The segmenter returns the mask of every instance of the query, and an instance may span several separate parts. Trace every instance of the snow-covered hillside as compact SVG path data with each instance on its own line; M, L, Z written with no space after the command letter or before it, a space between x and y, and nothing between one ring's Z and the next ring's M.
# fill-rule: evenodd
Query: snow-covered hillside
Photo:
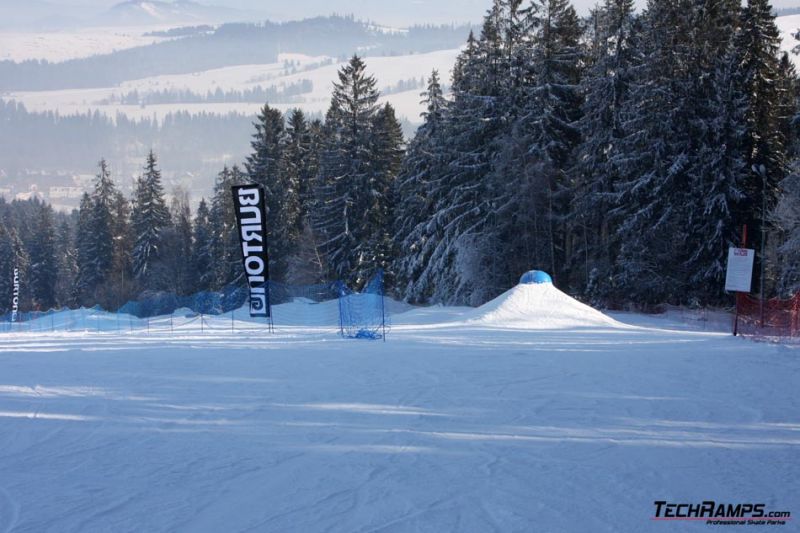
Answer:
M147 26L122 28L104 27L97 27L59 31L37 32L0 31L0 60L23 61L37 59L57 62L100 54L105 54L120 50L157 43L166 40L162 37L145 36L149 32L169 29L172 26Z
M274 104L279 109L298 107L311 113L323 113L329 105L332 88L342 64L325 57L313 57L296 54L280 54L278 63L229 67L183 75L160 76L122 83L119 87L100 89L75 89L59 91L39 91L8 94L5 98L20 101L31 111L57 110L62 114L73 114L95 109L114 117L118 111L132 117L161 117L170 112L178 111L226 113L232 111L255 114L263 104L255 103L202 103L149 105L145 106L101 103L117 95L121 95L134 90L144 93L166 90L189 90L201 93L217 90L238 90L256 87L284 86L304 80L313 82L313 92L301 96L301 101L293 104ZM428 53L386 57L369 57L365 59L369 73L376 77L379 88L395 86L399 81L428 76L433 69L438 69L445 82L449 83L450 72L460 50L456 49ZM399 115L417 123L422 109L419 94L422 88L385 95L383 101L391 102L396 108ZM286 68L286 61L295 62L294 70Z
M691 521L655 522L653 501L766 502L770 511L800 509L800 426L797 387L800 370L797 349L756 343L722 333L682 332L630 314L623 318L637 324L625 326L576 306L557 294L511 293L480 311L542 316L544 307L559 304L570 319L546 329L508 329L499 322L473 320L476 310L441 308L416 309L395 315L387 343L343 340L319 327L279 326L274 334L243 320L232 333L230 317L211 318L202 334L197 321L171 333L167 326L129 333L109 325L104 332L0 333L0 531L518 531L601 532L694 531L705 526ZM90 331L101 318L88 316L83 326Z
M796 66L800 67L800 60L796 54L792 53L792 51L800 42L792 35L800 30L800 15L789 15L776 18L776 23L781 34L782 40L782 44L781 49L789 53Z

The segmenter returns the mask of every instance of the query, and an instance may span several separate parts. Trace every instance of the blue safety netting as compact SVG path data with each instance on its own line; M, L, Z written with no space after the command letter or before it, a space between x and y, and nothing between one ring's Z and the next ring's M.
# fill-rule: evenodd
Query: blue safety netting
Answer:
M272 320L251 318L247 309L248 289L238 285L228 286L219 291L208 291L185 296L169 292L148 292L114 310L105 310L99 307L89 308L18 312L13 322L11 313L0 315L0 332L17 331L95 331L99 332L151 330L162 331L178 331L193 327L203 331L226 328L231 330L258 329L270 326L291 328L313 332L339 332L343 337L379 339L383 337L386 323L383 296L383 275L379 271L361 292L352 291L339 281L309 285L293 285L276 282L269 282L269 291L272 313ZM230 315L230 321L210 320L211 316Z
M340 293L339 302L341 322L341 333L345 338L374 339L380 339L385 337L386 321L383 276L383 272L379 270L360 292L351 291L344 284L340 284Z

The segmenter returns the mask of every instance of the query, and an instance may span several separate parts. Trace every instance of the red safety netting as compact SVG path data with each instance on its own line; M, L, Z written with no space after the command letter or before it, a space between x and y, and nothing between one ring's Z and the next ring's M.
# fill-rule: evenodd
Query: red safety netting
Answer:
M743 293L737 293L736 297L737 315L737 323L734 328L740 334L770 337L774 336L791 337L800 336L800 293L789 299L774 298L763 301L759 298Z

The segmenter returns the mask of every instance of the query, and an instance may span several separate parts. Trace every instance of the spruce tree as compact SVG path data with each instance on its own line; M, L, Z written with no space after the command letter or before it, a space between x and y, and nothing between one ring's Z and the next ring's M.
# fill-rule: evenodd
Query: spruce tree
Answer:
M14 290L13 286L14 278L15 258L13 243L9 228L4 224L0 224L0 314L8 313L12 308L12 302Z
M33 222L33 239L29 248L30 263L29 272L30 293L32 298L34 307L40 310L48 310L56 306L56 284L59 276L55 244L55 232L53 212L51 206L37 203L37 213Z
M30 259L16 228L9 225L0 224L0 312L7 312L12 310L12 301L14 294L14 279L19 283L18 302L17 310L23 312L31 310L31 288L29 280L29 273Z
M614 270L616 297L646 303L677 301L687 291L688 274L680 267L687 257L689 249L680 229L688 217L686 195L690 192L692 146L689 124L693 115L690 100L693 82L685 59L689 56L692 13L691 0L650 0L643 16L643 62L636 67L636 75L631 84L630 97L622 112L624 135L612 160L619 173L611 214L617 221L614 238L620 246Z
M502 80L490 78L483 65L486 58L498 59L503 53L492 48L503 43L496 36L498 29L494 27L496 17L489 16L485 21L480 40L475 40L471 34L466 48L461 54L454 69L453 100L448 107L446 133L449 140L443 154L442 174L437 177L444 193L433 207L433 214L426 239L431 239L429 260L420 273L417 281L422 291L431 294L430 299L437 302L478 304L492 296L492 278L488 267L495 256L488 246L497 240L490 227L496 219L491 216L494 210L488 177L492 171L492 160L502 123L500 100L502 95Z
M194 291L208 291L213 285L215 280L213 267L214 263L213 248L213 230L210 220L210 212L206 200L201 198L194 220L192 255L191 265L194 285Z
M284 166L286 162L284 156L287 140L283 116L280 111L265 105L262 109L255 124L256 132L251 143L253 152L247 159L245 166L252 181L265 187L267 212L267 228L270 253L270 273L273 279L284 280L287 274L289 258L294 253L297 242L299 207L298 191L290 181L290 177L285 171Z
M318 172L318 138L321 125L317 120L309 125L302 111L296 108L289 116L286 132L287 138L282 167L287 185L285 199L286 221L296 221L293 227L286 228L294 245L288 258L287 271L284 281L295 284L304 284L317 283L323 279L323 271L318 252L318 239L311 222L311 214L315 208L314 190L316 177Z
M81 199L77 220L75 241L76 253L76 284L74 290L73 298L79 305L86 305L90 298L96 284L92 250L92 239L93 239L91 222L92 204L91 198L88 193L84 193Z
M320 237L320 249L330 276L357 285L366 281L362 274L376 266L369 264L370 258L359 254L357 247L370 237L370 232L375 230L364 223L363 215L370 209L372 192L371 182L376 178L372 150L373 143L374 119L376 114L378 94L374 77L367 75L365 63L357 56L353 56L349 62L340 69L333 93L330 107L326 115L323 145L320 156L320 169L315 196L317 200L314 218L314 228Z
M166 205L160 171L157 167L157 161L154 153L150 151L147 157L143 174L137 181L134 195L131 219L131 227L135 237L132 256L132 268L134 276L143 289L163 289L172 285L173 280L169 273L159 272L157 265L164 252L163 232L170 226L170 214Z
M99 162L100 169L96 178L92 195L84 197L81 203L78 232L78 286L81 304L89 306L98 303L98 291L105 282L109 281L114 262L114 236L113 232L115 200L118 192L111 178L108 166L104 159Z
M78 303L75 299L75 289L77 277L77 251L75 243L75 229L73 225L73 220L77 220L77 216L63 217L56 230L55 243L55 254L58 274L55 287L56 302L59 307L73 307Z
M779 186L787 171L787 140L783 137L786 130L787 110L781 105L785 100L782 92L786 86L782 81L783 74L780 63L780 35L775 23L775 16L768 0L749 0L741 15L741 28L736 37L735 44L738 54L738 74L741 78L742 92L745 97L745 163L749 172L742 184L744 198L741 211L737 213L736 220L748 225L749 244L757 250L754 280L754 286L759 286L762 257L760 252L762 248L762 225L766 224L763 233L769 235L771 229L767 214L775 208L779 192Z
M193 239L189 193L181 187L175 187L170 204L170 216L171 224L163 230L164 253L157 269L161 274L171 280L169 290L181 295L189 294L194 289L194 275L192 263Z
M614 233L614 220L609 216L610 198L615 189L618 173L613 158L624 135L622 111L630 96L630 87L634 68L639 62L638 26L632 0L606 0L602 7L594 12L593 45L588 57L590 64L581 81L580 89L584 99L581 117L577 124L582 139L576 153L576 164L570 169L572 190L570 212L575 224L575 245L568 263L572 266L572 281L596 303L600 303L607 297L608 289L612 282L612 267L619 244L612 240Z
M523 177L514 194L503 203L505 212L518 214L516 224L521 224L527 231L507 233L513 242L512 249L521 253L528 262L527 268L534 266L550 271L558 282L568 258L572 255L571 244L572 231L570 218L566 218L570 186L566 172L581 135L575 124L581 115L581 98L579 90L582 58L580 46L581 31L576 13L566 0L535 0L526 15L527 25L532 33L528 47L530 52L529 81L523 88L526 98L512 132L512 143L525 146L525 152L512 175ZM523 198L528 204L527 210L515 200ZM532 215L523 221L520 215L526 212ZM523 270L523 265L517 265L516 271Z
M365 210L362 214L363 237L356 247L356 251L362 262L362 271L357 275L357 279L365 281L378 267L385 272L385 284L390 287L394 281L394 274L391 267L395 251L393 244L392 233L396 202L394 194L394 184L401 167L404 150L404 140L401 126L396 117L394 108L387 102L376 114L373 120L372 170L370 180L366 183L369 193L366 198Z
M211 231L210 245L212 266L214 273L211 290L219 290L232 284L243 285L242 254L236 221L231 190L232 185L245 183L248 178L237 166L223 168L217 177L209 215L209 224Z
M131 204L119 190L114 193L113 202L112 234L113 246L112 275L110 279L114 281L107 284L105 297L110 310L118 308L128 301L136 296L136 281L133 275L132 265L133 261L132 254L135 241L131 223Z
M686 195L687 201L693 207L687 210L686 229L689 244L688 257L683 266L689 277L692 296L704 303L724 302L726 298L723 290L729 246L741 246L739 221L736 214L742 212L744 198L743 187L749 173L746 162L745 141L745 128L746 98L737 79L737 55L732 45L718 62L713 75L713 87L704 97L695 122L701 122L700 127L695 126L694 133L697 148L690 180L691 194Z
M444 97L438 72L434 70L429 78L427 90L420 95L425 109L422 115L423 123L418 129L407 150L398 177L395 181L395 240L398 244L398 252L393 269L396 277L396 291L401 298L414 302L422 302L431 296L431 287L420 282L420 275L432 252L432 245L436 240L435 236L429 234L429 223L434 214L434 206L439 205L446 192L437 177L443 174L442 156L447 140L445 136L445 117L447 102Z
M312 149L312 134L303 112L299 109L295 109L290 113L286 130L286 142L282 170L285 175L285 180L291 193L287 197L287 210L290 220L296 220L299 230L307 223L308 210L313 198L313 183L316 167L315 161L316 155Z

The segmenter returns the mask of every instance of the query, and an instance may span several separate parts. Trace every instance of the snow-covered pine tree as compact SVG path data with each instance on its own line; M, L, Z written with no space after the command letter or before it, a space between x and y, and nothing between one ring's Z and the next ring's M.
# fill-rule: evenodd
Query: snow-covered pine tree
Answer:
M245 167L250 178L254 183L260 184L265 187L267 210L267 228L270 253L270 272L273 279L284 280L287 274L288 262L296 247L297 240L298 210L299 201L297 189L293 188L283 167L285 163L284 152L287 140L283 114L266 104L261 110L254 125L256 130L251 141L252 153L248 156Z
M369 236L370 228L360 225L363 213L368 209L372 192L369 186L374 170L372 148L373 120L377 111L378 94L374 77L366 74L366 64L357 56L353 56L349 62L338 71L338 80L335 84L330 107L326 115L323 146L320 155L320 167L315 194L316 200L313 225L320 238L320 250L330 276L357 285L366 280L360 279L359 275L375 265L368 265L368 259L358 255L357 248L360 242Z
M168 290L173 291L180 295L189 294L193 288L195 275L191 261L193 250L193 238L189 192L182 187L178 186L173 189L169 208L171 224L163 230L163 254L157 265L158 275L170 277L171 283Z
M171 223L169 210L166 205L160 171L157 167L156 155L149 151L142 176L137 179L131 218L131 226L135 238L132 255L132 268L134 276L144 290L162 290L173 285L172 273L165 272L157 267L164 250L164 232Z
M404 141L402 129L391 104L387 103L377 111L373 121L372 152L372 170L366 185L369 194L365 196L365 209L361 214L362 237L355 248L361 264L357 277L358 283L366 282L378 267L385 272L384 283L391 288L394 282L394 273L392 269L392 260L396 253L392 233L396 200L394 193L394 184L401 166L404 150Z
M794 118L789 122L786 136L790 140L787 146L790 160L788 174L781 183L781 194L771 218L780 236L780 243L777 251L779 268L777 289L780 295L788 297L800 293L800 104L800 84L789 67L785 65L784 85L784 107L794 106ZM800 41L800 31L793 36ZM796 47L793 53L800 52ZM783 57L782 62L789 58Z
M317 283L323 279L323 272L317 248L317 238L311 223L310 214L314 209L314 184L319 169L318 160L318 147L321 124L318 120L309 124L301 110L295 109L289 115L286 131L287 137L282 167L287 183L286 209L289 214L288 219L296 221L296 226L292 231L292 237L296 244L288 260L287 283L306 284Z
M741 211L743 196L742 187L748 173L745 158L745 101L741 79L738 74L738 54L733 44L738 28L739 2L735 0L716 0L695 7L691 51L689 62L690 78L694 80L691 101L694 110L689 125L694 146L691 160L689 193L685 197L687 218L686 223L687 258L682 267L688 276L690 296L704 303L717 303L726 299L723 289L728 247L741 244L736 216Z
M132 255L135 239L130 221L131 215L131 202L125 197L121 191L117 190L113 198L113 207L112 230L113 240L112 283L107 284L105 294L107 308L114 309L119 307L136 296L136 281L133 275L132 266Z
M77 277L77 250L75 244L75 229L74 224L78 216L65 216L58 224L56 231L55 244L55 253L58 275L55 287L56 302L59 307L74 307L77 303L75 299L75 288Z
M615 287L619 298L644 304L679 300L686 294L688 275L680 268L686 258L688 247L681 228L686 224L687 217L685 196L690 193L691 142L690 131L691 107L687 104L692 88L688 65L693 1L689 0L650 0L643 16L643 63L636 66L630 96L622 111L624 135L611 161L619 173L614 207L610 212L618 221L614 238L619 242L620 250L615 266Z
M621 112L629 96L632 69L639 61L638 25L634 12L633 0L606 0L604 4L593 13L592 46L588 55L589 66L581 81L580 91L584 99L581 117L577 124L581 135L581 142L576 153L576 163L570 170L573 193L570 209L575 231L575 244L569 263L573 268L571 281L596 303L601 303L607 296L607 291L613 282L611 274L618 244L610 239L614 233L613 221L609 216L609 196L614 190L617 172L612 160L623 134Z
M317 165L315 161L316 155L312 150L312 134L304 114L301 109L294 109L289 115L286 130L286 140L283 157L282 171L291 194L287 195L286 210L292 220L297 220L298 231L307 223L308 210L312 199L313 182Z
M33 222L33 238L28 247L28 252L30 259L30 264L28 276L30 285L30 292L34 308L41 310L48 310L56 306L56 283L59 276L57 258L55 246L55 236L54 217L52 207L36 202L37 213Z
M779 185L787 172L787 140L783 137L787 127L784 122L788 119L781 92L785 86L781 81L782 75L779 52L781 40L779 32L775 24L775 15L768 0L749 0L741 15L741 28L736 37L735 44L739 57L738 70L746 99L745 164L750 170L742 186L745 198L741 205L743 209L736 217L740 224L747 223L750 246L760 251L762 240L762 221L767 221L766 233L771 232L766 215L776 207L779 191ZM756 257L754 286L759 287L761 257L759 252ZM770 284L765 283L767 291ZM760 171L763 165L763 177Z
M12 309L12 299L14 290L15 268L17 272L17 278L20 284L20 291L18 297L18 311L31 310L31 292L29 278L30 259L16 228L8 224L0 224L0 299L0 310L6 312Z
M209 218L209 223L211 230L211 257L214 274L211 289L218 290L228 285L242 282L244 278L242 270L242 253L238 233L231 190L232 185L245 183L248 178L236 165L230 168L226 167L217 175Z
M118 192L111 178L107 163L104 159L99 162L99 169L91 196L86 195L82 198L77 236L78 258L78 288L82 305L93 305L98 302L97 295L102 284L109 279L114 264L114 251L113 218L115 198Z
M516 261L502 263L503 269L497 270L494 276L504 285L512 284L521 272L533 267L549 271L557 280L561 276L569 253L570 221L566 218L569 186L566 173L580 137L576 122L580 116L581 99L578 86L581 74L582 54L580 47L581 29L576 13L566 0L537 0L521 13L522 40L515 47L515 54L522 57L515 62L520 80L514 90L522 95L512 96L519 104L502 143L503 151L496 162L492 186L493 202L500 242L506 244L499 252L504 258L513 257Z
M10 311L12 306L15 257L13 243L11 234L12 228L4 224L0 224L0 313L4 314Z
M73 299L81 305L86 305L91 297L96 281L94 276L95 272L93 265L91 248L92 244L91 216L92 206L91 198L88 193L84 193L80 203L76 225L75 236L76 260L76 283L73 294Z
M448 108L445 134L449 140L442 152L442 173L434 178L445 194L431 207L433 214L425 235L421 236L430 250L429 258L416 281L423 293L430 293L432 302L479 304L492 296L494 291L493 271L488 267L497 256L490 248L496 241L491 224L495 219L489 217L493 210L487 177L492 171L492 160L501 127L502 106L501 102L503 85L499 79L489 77L489 70L484 69L486 58L499 61L503 54L492 48L502 45L502 38L497 38L495 6L484 22L481 39L477 41L471 33L466 47L457 60L453 77L453 99ZM494 72L502 72L502 68L495 68Z
M403 299L413 302L423 302L431 296L431 287L420 282L420 273L428 261L432 250L431 244L437 241L432 229L433 206L438 205L446 192L439 177L443 175L442 155L446 141L444 134L445 128L444 124L447 101L444 97L438 72L434 70L429 78L427 90L420 94L425 110L422 114L423 122L408 146L398 177L395 181L395 192L394 241L399 244L394 266L396 292Z
M191 262L193 278L193 291L209 291L215 280L214 274L213 239L213 229L210 222L210 211L204 197L199 204L194 219L193 236L192 257Z
M779 293L784 296L792 296L800 292L800 162L793 160L789 175L781 183L781 197L772 215L772 219L782 236L781 244L778 250L780 267L778 289Z

